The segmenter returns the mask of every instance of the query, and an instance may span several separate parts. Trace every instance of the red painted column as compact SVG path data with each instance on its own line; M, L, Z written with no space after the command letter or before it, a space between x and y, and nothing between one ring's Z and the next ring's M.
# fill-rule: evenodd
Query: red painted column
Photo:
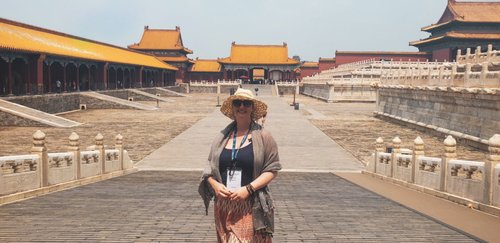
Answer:
M13 84L12 75L12 62L13 60L9 58L8 63L8 86L7 84L8 88L8 95L13 95L12 90L12 82Z
M66 92L67 90L67 85L66 81L67 83L66 76L66 65L67 64L63 63L63 88L62 86L63 92Z
M25 67L26 79L25 77L26 83L26 88L25 92L26 94L30 94L31 93L30 90L32 79L31 81L31 76L32 66L28 58L26 65L25 63Z
M80 74L79 70L80 64L76 64L76 91L78 91L79 93L80 89L80 85L79 83L80 77L79 73Z
M43 65L47 55L41 54L39 58L37 59L36 68L36 87L37 85L36 91L37 89L36 93L41 94L44 92L43 82L44 72L43 74L44 66L45 65ZM50 82L50 76L49 77L49 84ZM50 74L50 70L49 73Z
M109 63L106 62L103 67L103 85L104 90L107 90L108 84L108 69Z
M53 63L49 63L48 66L48 93L51 93L52 92L51 71L51 64Z
M91 66L88 66L87 71L88 69L88 84L87 82L88 87L87 90L90 90L91 84L91 74L90 69L91 71Z

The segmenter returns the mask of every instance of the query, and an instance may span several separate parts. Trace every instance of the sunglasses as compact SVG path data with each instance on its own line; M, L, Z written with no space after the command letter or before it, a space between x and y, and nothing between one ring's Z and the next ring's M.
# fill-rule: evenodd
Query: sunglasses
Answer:
M233 99L232 104L234 107L239 107L243 104L244 107L251 107L253 104L253 102L249 100L234 100Z

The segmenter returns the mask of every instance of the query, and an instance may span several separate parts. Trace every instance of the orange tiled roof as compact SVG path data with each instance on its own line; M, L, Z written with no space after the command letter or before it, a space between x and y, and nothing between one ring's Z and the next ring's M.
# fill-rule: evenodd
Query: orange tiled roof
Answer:
M288 57L288 48L286 44L280 45L245 45L237 44L233 43L231 47L231 53L230 57L219 59L219 63L236 64L273 64L290 65L297 64L300 63L296 60Z
M368 55L427 55L430 53L424 52L400 52L382 51L336 51L336 55L341 54Z
M162 62L152 56L135 52L119 47L82 38L61 33L28 25L0 18L0 49L4 49L12 51L43 53L53 55L64 56L74 58L91 60L135 65L151 67L172 70L178 69Z
M319 63L317 62L304 62L301 66L301 67L310 68L314 68L319 67Z
M150 29L146 26L142 37L140 43L133 44L128 46L129 48L139 50L181 50L187 53L192 53L192 51L184 47L179 27L173 30L167 29Z
M183 56L176 56L172 57L168 56L157 56L158 59L165 62L187 62L189 59L187 57Z
M435 24L421 28L424 32L450 23L455 21L462 22L494 23L500 23L500 2L458 2L454 0L449 0L447 7L439 21Z
M463 39L479 39L496 40L500 40L500 33L463 33L451 31L452 32L447 32L446 34L417 41L410 42L410 45L414 46L432 42L446 38Z
M336 60L336 58L321 58L320 56L319 61L320 62L335 62Z
M197 59L191 69L191 72L220 72L221 70L221 64L216 60L209 60Z

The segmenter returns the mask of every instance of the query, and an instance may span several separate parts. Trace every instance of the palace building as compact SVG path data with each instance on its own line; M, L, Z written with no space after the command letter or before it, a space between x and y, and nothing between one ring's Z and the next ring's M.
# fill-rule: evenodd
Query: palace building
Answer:
M448 0L447 6L440 19L434 24L421 28L421 30L431 33L429 37L421 40L410 42L409 44L416 47L422 52L427 52L432 53L432 59L440 61L456 59L456 54L458 49L464 50L470 47L473 51L478 45L486 49L488 44L492 44L494 49L500 49L500 2L465 2L452 0Z
M221 65L217 60L213 59L209 60L210 59L195 59L194 63L189 71L187 76L187 80L192 81L199 81L203 80L212 82L223 78L222 70Z
M232 80L239 79L254 81L261 80L292 80L298 77L297 69L300 64L300 62L288 56L288 47L286 43L279 45L250 45L236 44L234 41L231 46L230 56L225 58L218 59L218 61L222 66L223 78Z
M169 64L178 68L175 78L178 83L183 82L186 78L186 74L193 63L189 59L186 55L194 53L193 51L185 47L184 47L180 29L177 25L175 29L151 29L145 25L143 35L139 43L136 43L128 46L128 48L154 55L159 59ZM168 85L175 85L172 83Z
M11 95L39 94L59 92L118 89L127 88L157 86L164 86L173 81L177 68L161 61L153 56L112 45L62 33L0 18L0 96Z

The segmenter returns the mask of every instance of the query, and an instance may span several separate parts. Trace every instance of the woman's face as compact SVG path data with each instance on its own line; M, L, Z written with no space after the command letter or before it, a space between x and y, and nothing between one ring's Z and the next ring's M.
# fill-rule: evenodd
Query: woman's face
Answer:
M232 109L235 119L250 119L251 115L251 114L253 111L253 102L249 100L233 100L232 105Z

